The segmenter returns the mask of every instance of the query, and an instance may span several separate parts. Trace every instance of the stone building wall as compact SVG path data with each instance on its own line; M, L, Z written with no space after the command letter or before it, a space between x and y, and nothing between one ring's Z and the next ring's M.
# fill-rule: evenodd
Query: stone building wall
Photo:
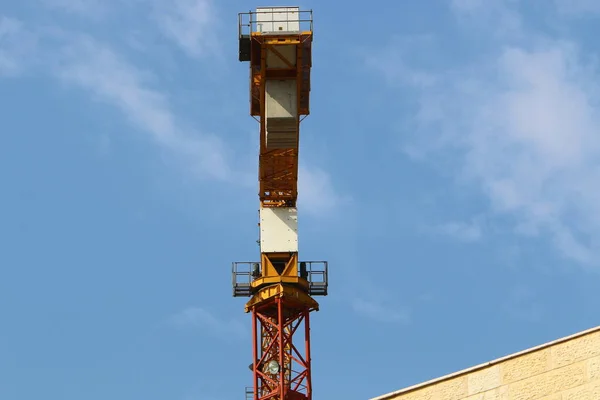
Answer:
M371 400L600 400L600 327L598 327L497 360L376 398Z

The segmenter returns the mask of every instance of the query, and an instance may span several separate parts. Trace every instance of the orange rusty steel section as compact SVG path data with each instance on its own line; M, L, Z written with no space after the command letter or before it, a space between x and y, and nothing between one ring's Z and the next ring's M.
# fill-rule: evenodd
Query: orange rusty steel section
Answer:
M250 69L251 73L250 102L250 112L252 116L257 117L260 123L259 187L259 197L263 207L295 207L297 198L298 162L298 142L296 148L266 149L265 87L267 79L293 79L297 81L298 117L309 115L310 81L310 73L312 65L312 33L303 32L296 35L292 34L263 36L259 34L253 34L251 40L251 50ZM267 49L278 55L277 46L296 44L296 66L288 62L285 68L267 68L266 57Z

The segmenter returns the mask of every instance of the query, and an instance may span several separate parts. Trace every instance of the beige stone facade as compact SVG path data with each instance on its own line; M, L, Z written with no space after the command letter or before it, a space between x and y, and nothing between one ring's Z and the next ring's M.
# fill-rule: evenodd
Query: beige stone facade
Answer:
M440 378L372 399L370 400L600 400L600 326L568 337Z

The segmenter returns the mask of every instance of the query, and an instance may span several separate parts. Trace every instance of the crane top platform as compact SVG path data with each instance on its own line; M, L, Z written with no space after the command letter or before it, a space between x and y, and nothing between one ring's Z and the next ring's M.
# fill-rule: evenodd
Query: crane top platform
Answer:
M239 37L257 35L294 35L312 33L313 27L312 10L302 10L298 7L257 7L256 11L252 11L238 14L239 21L238 28Z

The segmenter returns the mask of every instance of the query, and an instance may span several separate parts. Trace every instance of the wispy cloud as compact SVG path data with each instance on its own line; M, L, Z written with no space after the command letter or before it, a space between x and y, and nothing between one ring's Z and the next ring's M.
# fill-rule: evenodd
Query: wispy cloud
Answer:
M204 56L208 53L212 54L218 49L219 41L216 32L219 20L214 6L212 0L171 0L167 1L157 0L155 3L155 18L162 32L186 53L189 57L198 58Z
M198 178L216 180L246 186L255 185L256 177L245 169L246 159L224 143L221 137L203 130L175 111L161 76L148 64L141 65L129 54L119 51L120 47L81 32L53 26L43 28L25 27L16 19L0 17L0 75L17 74L24 67L44 67L34 70L38 73L50 75L87 92L93 100L103 102L116 108L131 125L153 142L175 162ZM219 22L216 9L211 0L180 0L160 1L156 0L150 10L158 24L159 29L191 57L200 57L214 49L218 42L215 37ZM300 201L308 214L325 216L347 199L338 194L333 185L330 174L313 165L301 167L299 179ZM92 0L39 0L48 6L73 13L102 13L103 8L111 9L115 3L96 2ZM38 37L44 41L38 52L32 51ZM128 37L134 32L124 29L123 36Z
M183 126L172 111L166 94L157 88L158 84L156 77L150 71L137 68L109 47L88 37L80 37L64 48L60 65L56 70L57 75L63 80L87 90L97 99L116 106L136 126L148 134L155 143L177 154L192 172L199 176L222 180L232 180L234 174L226 159L227 155L226 148L218 137L191 129Z
M301 164L299 168L298 185L298 206L302 208L302 212L315 216L324 216L335 212L337 208L347 203L350 199L349 197L339 194L334 186L330 175L321 168L314 166L307 166Z
M433 85L439 77L428 71L412 66L407 60L413 59L419 53L419 49L425 47L429 47L435 43L435 36L428 34L416 35L394 36L389 44L367 58L366 63L369 68L379 71L389 84L400 84L418 87L428 87ZM372 50L363 49L366 52L372 53ZM381 59L385 59L386 63L381 63Z
M494 52L474 61L466 60L464 66L451 71L425 71L437 75L436 84L428 87L417 87L417 111L414 118L419 137L409 142L410 154L444 154L464 179L477 184L490 201L492 214L514 217L519 228L527 227L528 234L547 234L555 245L566 257L586 265L599 264L600 234L600 190L597 183L600 179L600 110L599 72L594 64L588 61L576 44L545 37L533 43L495 43ZM420 51L435 51L435 45ZM543 37L539 32L533 31L532 36ZM486 35L482 29L478 34Z
M91 138L92 144L97 152L97 155L101 157L105 157L109 155L111 151L111 145L112 141L109 134L106 133L101 135L95 136Z
M107 42L100 41L86 34L52 25L43 27L25 26L18 20L0 15L0 76L17 75L28 68L30 73L47 74L85 90L93 100L101 101L116 107L129 122L156 144L158 149L171 156L171 160L200 179L218 180L236 184L247 184L247 173L235 167L236 158L218 136L191 124L181 115L173 111L168 94L159 75L146 64L143 68L138 67L135 62L119 52L116 47ZM211 25L216 23L209 2L174 1L174 9L161 2L169 10L162 16L168 20L170 13L177 13L182 19L182 29L194 29L190 37L209 41ZM47 6L75 13L100 13L110 4L91 0L40 0ZM210 16L200 16L204 11L211 12ZM201 18L195 26L193 22L196 17ZM188 42L191 47L199 43ZM36 46L41 39L43 45ZM132 33L124 29L124 34Z
M410 322L411 318L411 307L407 306L398 296L398 293L391 292L385 289L381 284L374 281L367 275L351 266L347 273L351 280L351 287L347 288L352 292L348 292L348 297L352 299L350 305L353 311L365 318L372 320L376 322L393 324L398 323L405 324Z
M84 16L93 19L99 19L107 14L110 4L114 1L108 0L100 1L102 0L39 0L43 5L49 8L54 9L79 16Z
M537 299L537 295L530 287L523 285L517 285L509 290L504 307L506 312L513 317L528 322L538 322L544 317L544 310Z
M36 45L36 37L26 30L25 30L21 21L17 19L0 15L0 77L14 76L18 75L22 72L27 56L31 56L31 54Z
M468 222L458 221L453 221L435 225L425 228L425 231L434 234L446 236L462 242L474 242L478 241L482 238L483 234L482 222L481 218L474 218Z
M225 337L244 337L247 333L248 327L237 320L232 319L228 320L218 318L206 308L200 307L189 307L177 313L169 318L169 323L179 329L199 329L206 333L213 335Z
M378 322L389 323L409 323L410 317L408 310L400 308L394 305L388 304L383 301L373 298L368 299L360 297L353 299L352 304L354 311L368 318Z
M16 20L4 16L0 16L0 75L14 75L18 69L18 63L8 46L11 46L11 41L20 29L20 22Z
M497 38L509 38L521 32L523 23L521 15L515 10L520 4L520 0L452 0L450 4L452 10L460 22L468 22L470 30L474 26Z
M600 13L600 3L595 0L554 0L559 13L572 16L579 15L588 15L588 17L590 13Z
M108 43L99 41L87 35L53 26L42 28L26 27L18 20L0 15L0 76L17 75L28 68L30 72L42 74L50 73L54 77L87 91L94 100L101 101L116 107L131 124L147 135L160 149L172 155L172 159L198 178L224 181L236 184L247 184L247 173L235 169L233 163L236 159L218 136L202 131L197 127L189 125L186 120L172 110L167 91L161 85L161 80L151 69L138 67ZM52 4L76 7L77 2L53 2ZM83 2L80 7L87 7L89 3ZM43 40L43 46L37 44L39 40Z

